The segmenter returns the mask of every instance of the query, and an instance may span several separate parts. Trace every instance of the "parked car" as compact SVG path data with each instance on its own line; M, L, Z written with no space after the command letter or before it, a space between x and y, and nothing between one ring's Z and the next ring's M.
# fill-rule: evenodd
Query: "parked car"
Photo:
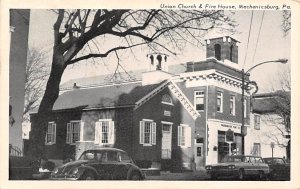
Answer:
M270 173L269 175L271 180L290 180L290 163L288 163L285 159L277 157L266 157L268 158L263 158L265 162L266 163L268 164L270 169Z
M260 179L264 179L269 172L269 166L265 163L264 162L262 158L258 156L242 155L231 155L233 156L228 156L223 159L221 163L216 164L212 165L208 165L205 167L208 175L210 175L211 179L217 179L220 177L227 177L238 178L239 180L243 180L248 176L255 176L259 178Z
M113 148L102 148L100 149L88 150L82 153L79 159L75 161L69 162L59 167L55 168L51 176L51 179L58 180L142 180L145 178L143 173L139 168L128 155L125 151L119 149Z

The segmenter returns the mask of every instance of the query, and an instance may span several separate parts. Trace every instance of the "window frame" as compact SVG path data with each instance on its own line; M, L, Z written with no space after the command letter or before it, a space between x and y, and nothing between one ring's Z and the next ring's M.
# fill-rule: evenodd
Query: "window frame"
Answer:
M236 99L235 95L230 95L230 106L229 104L230 111L230 115L235 116L236 114L235 110L236 106ZM232 104L232 110L231 107L231 102Z
M195 109L199 112L203 112L205 109L205 100L204 102L205 98L205 94L204 90L198 90L194 91L194 105ZM202 99L203 103L203 111L202 109L198 110L197 107L198 103L197 105L197 101L196 99L198 98L202 98L203 100ZM196 94L198 93L203 93L201 94Z
M66 143L71 145L75 145L77 141L80 141L81 139L81 128L82 126L80 125L84 123L80 120L72 120L68 123L67 124L67 128ZM72 124L74 124L74 123L78 123L78 140L74 141L73 138L74 133L75 135L74 128L73 126L72 128ZM70 125L70 129L68 128Z
M114 144L115 140L115 128L114 121L111 119L100 119L96 122L95 123L95 135L94 144L99 145L110 145ZM103 142L103 135L104 137L103 128L103 122L108 122L107 142Z
M217 91L217 112L219 113L223 113L223 92L219 91ZM218 105L219 107L218 103L218 99L220 99L220 110L218 110ZM219 96L220 93L220 98Z
M56 123L53 121L49 122L48 122L46 134L45 139L45 145L51 145L56 144ZM53 131L49 134L48 132L50 124L52 125L52 129L50 130ZM48 135L52 135L52 139L49 143L48 141Z
M146 119L142 119L142 121L140 121L139 138L139 144L142 144L144 146L151 146L156 145L156 139L157 141L156 132L157 134L156 129L156 122L152 121L154 120ZM145 143L145 130L146 124L144 123L150 123L149 140L149 142L147 143Z
M260 130L261 116L258 114L254 114L254 129L256 130Z
M168 94L164 94L162 97L162 101L161 102L162 104L171 105L173 106L173 104L174 106L173 101L170 95ZM170 100L170 102L164 101L164 99L167 99L163 97L168 97L166 98Z

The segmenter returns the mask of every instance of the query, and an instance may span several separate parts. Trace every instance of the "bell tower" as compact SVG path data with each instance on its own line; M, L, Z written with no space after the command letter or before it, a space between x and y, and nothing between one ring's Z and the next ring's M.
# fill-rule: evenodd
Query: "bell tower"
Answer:
M208 39L206 41L206 58L210 58L213 57L220 61L224 61L226 59L234 63L238 64L238 43L240 42L234 39L229 36L225 36L223 37L214 38Z

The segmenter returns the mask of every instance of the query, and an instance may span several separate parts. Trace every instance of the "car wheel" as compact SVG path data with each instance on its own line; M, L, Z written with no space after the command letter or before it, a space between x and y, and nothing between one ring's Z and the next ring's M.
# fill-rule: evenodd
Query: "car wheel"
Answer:
M238 179L240 180L244 180L245 178L244 170L239 170Z
M91 172L88 172L84 173L84 174L81 179L82 180L95 180L95 175Z
M139 173L134 172L134 174L133 172L130 178L130 180L141 180L142 179Z
M219 178L214 174L210 174L210 179L213 180L217 180Z

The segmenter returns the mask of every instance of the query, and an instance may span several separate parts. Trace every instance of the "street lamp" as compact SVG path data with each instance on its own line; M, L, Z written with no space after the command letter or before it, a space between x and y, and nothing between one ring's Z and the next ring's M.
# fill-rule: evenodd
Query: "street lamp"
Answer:
M284 64L287 63L288 59L284 59L286 58L282 59L274 60L270 61L266 61L259 63L254 66L250 68L245 72L244 69L241 70L242 74L242 100L241 98L242 106L242 124L241 128L242 142L242 153L244 156L245 152L245 143L244 138L246 134L245 119L245 115L244 117L245 112L244 107L245 109L244 103L245 93L244 95L245 89L245 75L249 74L250 71L259 66L264 64L271 63L280 63ZM247 85L249 82L251 81L247 81Z

